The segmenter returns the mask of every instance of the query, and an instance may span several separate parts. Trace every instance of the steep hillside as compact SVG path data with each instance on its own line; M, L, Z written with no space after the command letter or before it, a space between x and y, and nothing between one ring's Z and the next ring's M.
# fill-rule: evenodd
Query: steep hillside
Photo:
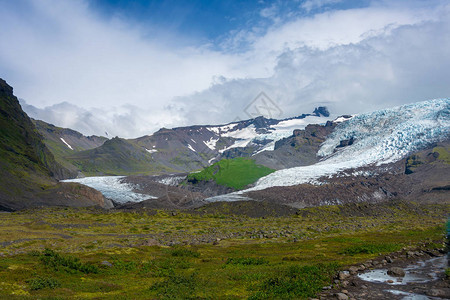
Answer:
M40 120L32 120L39 133L43 136L45 145L49 148L55 158L56 161L71 172L70 177L74 177L78 175L78 168L69 162L65 157L73 154L76 152L95 148L101 146L108 139L104 137L94 136L85 136L78 132L70 129L57 127Z
M72 184L68 185L58 184L55 178L61 178L67 175L67 170L58 164L51 153L42 141L42 137L38 133L29 117L23 112L17 99L13 94L13 89L4 80L0 79L0 178L0 210L14 210L32 206L53 205L71 205L75 206L98 205L105 206L103 197L96 191L87 187Z
M125 175L148 174L156 174L172 172L175 171L163 165L152 157L152 154L131 140L127 140L116 137L105 142L99 147L92 149L75 153L64 157L68 160L82 172L86 175Z

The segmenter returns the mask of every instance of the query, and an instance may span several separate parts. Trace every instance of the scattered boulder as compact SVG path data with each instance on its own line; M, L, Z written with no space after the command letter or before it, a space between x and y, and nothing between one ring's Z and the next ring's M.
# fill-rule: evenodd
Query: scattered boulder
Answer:
M151 238L149 239L148 239L145 241L144 242L142 245L145 246L160 246L160 243L155 239Z
M429 296L435 297L446 298L448 299L450 296L450 289L446 288L448 289L432 289L426 294Z
M349 272L352 276L353 275L357 274L358 270L359 270L358 267L352 266L349 268Z
M113 266L111 262L110 264L110 262L105 260L106 261L103 261L102 260L101 265L109 267L112 267Z
M404 269L397 267L391 267L387 272L387 274L396 277L404 277L406 274L404 270Z
M339 280L342 280L340 281L344 280L350 276L350 274L348 272L342 271L338 273L338 276Z
M337 293L336 296L337 299L340 300L347 300L349 299L348 295L347 295L343 293Z
M393 263L394 261L390 256L386 256L385 259L387 262L388 263Z

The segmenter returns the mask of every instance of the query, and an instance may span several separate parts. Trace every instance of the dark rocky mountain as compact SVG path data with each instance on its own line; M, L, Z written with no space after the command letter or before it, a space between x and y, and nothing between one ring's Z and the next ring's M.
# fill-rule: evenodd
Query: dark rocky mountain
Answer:
M30 118L24 113L17 99L13 94L13 89L4 80L0 78L0 175L2 179L0 183L0 210L14 210L29 207L48 205L79 206L86 206L97 205L105 207L107 203L101 194L95 190L78 184L66 184L58 183L57 179L66 177L70 172L56 161L53 155L44 143L43 138L38 132Z

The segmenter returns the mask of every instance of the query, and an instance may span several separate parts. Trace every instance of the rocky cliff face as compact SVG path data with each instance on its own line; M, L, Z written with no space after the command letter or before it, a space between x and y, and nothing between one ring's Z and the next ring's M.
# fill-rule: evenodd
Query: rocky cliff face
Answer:
M63 184L58 184L56 179L63 178L67 170L57 162L52 154L43 142L42 137L37 131L31 120L23 111L17 99L13 94L13 89L4 80L0 79L0 178L0 210L15 210L34 206L51 205L78 205L80 202L83 206L90 205L96 205L105 206L103 198L97 191L90 189L90 193L77 193L86 187L69 188ZM71 197L79 199L77 203L68 201Z

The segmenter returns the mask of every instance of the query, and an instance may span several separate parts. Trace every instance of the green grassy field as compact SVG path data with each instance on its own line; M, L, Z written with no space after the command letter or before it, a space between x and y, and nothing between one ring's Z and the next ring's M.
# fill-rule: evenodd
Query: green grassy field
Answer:
M192 173L188 175L188 181L192 182L213 180L218 184L233 188L238 190L242 189L246 186L255 182L260 178L274 172L275 170L269 168L261 165L257 165L254 160L243 158L235 158L233 159L224 159L208 167L197 173Z
M174 215L165 211L107 211L92 209L44 209L0 214L0 298L48 299L86 298L97 299L275 299L304 299L315 296L323 286L331 284L334 273L345 266L361 262L406 247L434 248L442 244L445 234L445 212L449 211L449 205L387 205L381 209L377 207L365 207L367 213L349 215L347 210L336 206L300 210L299 214L286 217L251 218L243 216L179 212ZM356 206L348 211L358 211L365 206Z

